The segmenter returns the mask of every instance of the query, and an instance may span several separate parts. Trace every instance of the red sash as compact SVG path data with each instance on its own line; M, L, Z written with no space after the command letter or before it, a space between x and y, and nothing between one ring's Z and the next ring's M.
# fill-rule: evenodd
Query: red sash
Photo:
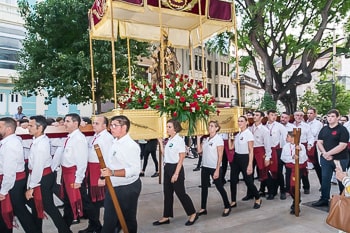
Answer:
M348 142L348 150L350 150L350 142Z
M271 150L271 157L270 162L269 169L271 173L272 178L275 179L277 178L278 168L278 160L277 149L280 149L279 143L277 146L271 148L272 152Z
M224 140L224 149L229 163L233 163L232 162L234 158L234 150L229 150L228 144L228 140Z
M81 190L73 188L72 186L75 182L75 173L77 169L76 166L71 167L67 167L61 166L62 168L62 175L60 195L63 200L64 195L64 191L63 189L64 187L67 194L72 210L74 219L78 219L78 214L81 218L83 215L83 209L81 196L80 191Z
M5 199L1 201L0 202L1 214L5 224L8 229L12 229L14 225L13 224L13 219L14 215L13 214L13 210L10 195L9 193L5 195ZM22 172L17 172L16 175L16 181L18 181L26 178L26 175L24 171ZM0 185L2 184L3 176L4 175L0 175Z
M268 177L268 167L265 167L265 149L262 145L261 147L254 147L254 157L256 161L259 172L258 171L259 176L259 180L262 181L266 180Z
M290 183L290 189L289 191L292 197L294 197L295 191L295 180L296 182L295 175L295 164L291 163L286 163L285 166L290 169L291 169L291 175L289 181L286 181ZM306 162L302 164L299 164L300 175L299 179L302 177L300 176L307 174L307 162Z
M308 144L306 143L302 143L305 147L308 158L308 160L309 162L314 164L315 162L315 158L316 160L315 156L316 142L314 142L314 144L309 151L308 148L307 150Z
M37 186L33 188L33 197L35 206L37 213L37 217L41 219L42 219L45 217L47 218L44 213L44 208L42 200L41 186ZM52 173L51 167L47 167L45 168L44 168L42 176L44 176L48 175ZM33 172L31 171L33 170L29 170L29 173Z
M89 161L86 172L86 177L90 178L89 179L89 189L92 202L94 202L104 200L105 196L105 187L99 187L98 185L98 181L100 177L101 173L100 172L100 164L98 163L90 163Z

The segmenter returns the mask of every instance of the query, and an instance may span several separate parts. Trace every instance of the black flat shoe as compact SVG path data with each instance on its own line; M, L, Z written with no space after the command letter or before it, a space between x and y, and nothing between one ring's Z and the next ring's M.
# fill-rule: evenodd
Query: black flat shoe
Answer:
M227 212L225 212L226 208L222 214L222 217L226 217L229 216L229 215L231 211L231 207L230 209L229 207Z
M140 172L139 175L139 177L144 177L145 176L144 172Z
M207 210L202 210L204 211L197 212L198 217L199 216L203 215L207 215Z
M234 203L236 204L232 204L231 202L230 207L233 208L237 207L237 202Z
M185 224L187 226L191 226L192 225L198 220L199 216L196 212L196 215L193 221L188 220Z
M150 177L155 178L153 177L158 177L159 176L159 172L156 172Z
M158 221L153 222L153 225L156 226L165 224L169 224L170 223L170 219L166 219L168 220L162 221L162 222L158 220Z
M248 195L244 197L243 196L242 201L247 201L254 198L253 196L249 195Z
M255 209L259 209L260 208L262 203L262 199L260 199L259 203L255 202L253 208Z

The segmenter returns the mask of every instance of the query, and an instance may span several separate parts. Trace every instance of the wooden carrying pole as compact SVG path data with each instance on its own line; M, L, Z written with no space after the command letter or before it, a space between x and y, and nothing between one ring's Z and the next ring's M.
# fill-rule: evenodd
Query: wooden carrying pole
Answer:
M297 145L298 147L300 143L301 129L299 128L294 128L293 131L294 136L295 152L295 193L294 204L295 216L298 217L299 217L299 212L300 212L299 208L300 196L300 178L299 159L299 149L297 149Z
M106 176L105 179L106 184L109 192L111 196L112 201L116 211L117 216L120 222L122 229L124 233L128 233L128 229L122 211L114 189L112 185L111 180L109 176ZM103 158L101 150L98 144L95 144L94 147L95 150L100 164L101 169L106 168L106 165Z

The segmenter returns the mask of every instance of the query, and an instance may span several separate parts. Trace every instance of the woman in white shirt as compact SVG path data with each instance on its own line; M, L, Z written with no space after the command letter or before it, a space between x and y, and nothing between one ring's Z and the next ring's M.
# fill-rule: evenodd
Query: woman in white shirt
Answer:
M215 185L221 196L224 203L224 210L221 216L225 217L229 215L231 210L229 201L225 189L224 189L221 176L222 176L222 172L221 167L222 160L224 147L224 142L221 136L216 133L221 129L217 121L210 121L208 128L209 133L209 137L204 138L202 143L200 143L200 136L197 136L197 146L198 153L203 152L202 157L202 161L203 163L201 171L201 209L198 213L198 215L206 215L207 213L206 204L207 206L208 189L208 185L210 182L210 176L212 176Z
M259 209L261 205L262 201L260 197L259 193L254 183L253 174L253 152L254 136L248 128L248 119L244 116L240 116L238 120L238 125L241 131L234 137L234 141L232 138L229 141L229 149L234 149L235 152L233 161L234 162L230 163L231 167L230 177L231 199L231 207L236 207L237 205L236 199L237 191L237 185L240 171L242 172L244 180L249 192L255 197L255 200L253 208L255 209Z
M167 133L170 137L165 147L164 156L164 178L163 183L164 203L163 216L160 220L153 222L154 226L165 224L169 224L170 222L169 218L173 216L173 196L175 192L181 203L186 213L189 217L188 221L184 224L187 226L193 225L198 218L198 213L197 215L192 200L186 192L184 183L185 177L183 165L183 161L185 157L186 148L185 143L182 137L178 134L182 129L182 128L179 122L173 119L167 121Z

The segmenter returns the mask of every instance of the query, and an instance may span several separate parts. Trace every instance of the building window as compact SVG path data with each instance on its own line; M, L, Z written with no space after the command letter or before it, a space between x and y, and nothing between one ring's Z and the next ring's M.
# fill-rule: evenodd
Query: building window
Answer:
M215 84L215 96L217 99L218 95L218 84Z
M199 56L199 71L202 71L202 58L203 57Z
M220 97L225 97L223 96L224 92L224 85L220 85L221 93L220 92Z
M209 60L207 60L207 76L208 78L212 78L212 74L211 61Z
M19 101L18 94L11 94L11 102L14 103L18 103Z
M195 61L194 62L195 70L198 70L198 57L199 56L195 55Z
M208 82L207 86L209 94L213 93L212 92L211 88L212 88L211 84L209 83Z
M221 70L220 74L223 75L223 62L221 62Z
M215 62L215 75L218 75L218 62Z
M3 99L3 95L5 94L1 93L0 94L0 102L1 102L5 101Z

